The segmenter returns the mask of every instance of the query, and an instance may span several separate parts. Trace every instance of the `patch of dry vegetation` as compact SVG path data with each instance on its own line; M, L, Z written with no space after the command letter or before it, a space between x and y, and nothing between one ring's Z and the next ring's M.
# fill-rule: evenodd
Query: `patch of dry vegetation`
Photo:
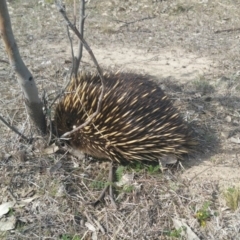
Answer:
M92 1L87 6L88 17L86 23L85 37L93 48L105 50L99 55L103 67L118 68L123 66L117 60L119 53L124 53L128 64L128 55L132 54L136 61L133 65L127 64L124 69L140 70L156 77L162 76L165 66L157 64L160 59L155 58L156 68L137 59L146 54L160 54L167 51L171 52L174 59L167 59L165 67L178 63L178 73L189 66L181 63L182 58L191 54L211 60L208 68L202 68L197 75L190 71L187 77L180 78L174 73L174 66L167 76L160 79L161 86L181 110L184 116L193 126L201 140L202 152L190 157L183 162L185 169L170 169L163 173L155 166L134 165L117 167L117 173L113 186L118 209L111 207L111 201L106 197L105 202L94 208L88 203L96 199L107 182L108 163L86 158L78 159L65 153L59 153L44 155L38 141L31 145L21 140L12 132L2 125L0 129L1 136L0 147L1 156L0 165L0 204L12 201L17 202L0 220L6 220L13 216L17 221L13 230L0 233L2 239L120 239L188 239L184 223L201 239L238 239L240 235L239 180L239 111L240 107L239 92L239 69L240 3L234 0L222 1L151 1L147 0L135 1ZM22 57L35 76L40 92L46 91L50 103L65 84L71 67L70 51L64 24L54 5L49 1L44 5L29 1L8 1L14 31ZM1 86L0 93L0 114L26 135L31 137L30 124L25 112L21 93L16 83L14 74L7 64L1 62L0 69ZM108 65L108 55L103 54L109 50L115 49L116 59L110 59L112 66ZM84 52L83 67L87 69L94 69L88 57ZM7 60L2 44L0 45L0 59ZM118 184L124 177L128 179L124 185ZM19 204L23 199L30 199L28 204ZM181 220L183 228L176 224L176 220ZM70 13L71 6L66 5Z

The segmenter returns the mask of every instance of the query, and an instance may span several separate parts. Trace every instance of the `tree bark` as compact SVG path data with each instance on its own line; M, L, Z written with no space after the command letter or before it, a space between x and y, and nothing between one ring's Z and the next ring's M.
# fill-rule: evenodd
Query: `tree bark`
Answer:
M10 18L7 7L6 0L0 0L0 35L3 40L9 59L11 65L13 69L16 73L18 82L24 94L27 111L35 126L42 134L46 134L46 124L45 117L43 111L43 105L41 100L38 95L38 90L35 83L34 79L32 75L24 63L20 55L12 30Z

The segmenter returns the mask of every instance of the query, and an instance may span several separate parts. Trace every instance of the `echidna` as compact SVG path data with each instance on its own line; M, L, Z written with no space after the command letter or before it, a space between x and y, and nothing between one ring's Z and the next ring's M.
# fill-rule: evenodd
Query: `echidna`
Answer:
M127 161L158 161L160 157L171 153L179 157L183 154L188 153L193 149L196 144L188 127L171 102L158 85L147 76L130 73L104 73L106 87L100 112L88 125L68 136L70 145L84 152L97 158L106 158L116 162ZM84 123L88 117L96 110L99 96L101 92L101 83L100 78L97 74L87 73L81 73L78 78L72 80L63 99L58 104L55 111L55 123L59 136L67 132Z

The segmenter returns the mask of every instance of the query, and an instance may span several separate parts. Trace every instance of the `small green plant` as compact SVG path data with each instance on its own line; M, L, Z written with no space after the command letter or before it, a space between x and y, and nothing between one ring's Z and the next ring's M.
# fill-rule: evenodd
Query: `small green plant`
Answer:
M5 232L0 232L0 239L6 239L7 234L6 230Z
M154 174L158 173L160 168L159 164L150 163L152 164L147 164L140 162L134 162L130 164L129 164L128 168L129 168L135 172L139 173L140 172L144 172L144 171L148 173L149 174Z
M153 175L154 174L158 173L160 168L160 166L159 165L153 166L154 165L149 165L148 168L148 173Z
M128 193L132 192L134 190L134 186L130 185L127 185L123 186L123 192Z
M83 239L78 236L74 236L72 240L80 240Z
M15 211L14 210L13 208L9 208L9 212L7 214L8 217L13 216Z
M166 235L173 238L181 238L181 233L184 231L186 231L185 227L181 226L183 227L177 228L179 229L174 229L170 231L168 231Z
M49 4L53 4L54 2L54 0L45 0L45 3Z
M202 205L204 206L199 210L197 212L195 215L195 216L200 224L200 226L204 227L206 226L206 222L210 219L211 215L211 214L208 208L209 208L210 204L210 202L206 202Z
M91 188L99 190L103 189L106 185L107 183L108 185L108 183L101 181L94 181L90 184Z
M189 11L190 7L188 7L178 4L175 8L175 10L174 8L175 13L181 13Z
M200 76L198 81L197 79L194 83L196 87L196 90L202 93L202 95L204 95L214 92L214 87L206 80L204 78Z
M58 188L56 184L54 187L54 185L50 188L49 193L52 197L55 197L58 191Z
M240 200L240 190L239 188L231 187L232 188L228 188L224 193L224 197L226 202L226 204L232 211L234 211L238 208Z
M143 170L144 168L144 167L143 163L139 162L134 162L130 164L129 163L129 167L135 171L135 172L139 172Z
M118 166L118 167L115 172L116 176L116 179L118 183L121 179L123 175L125 168L124 166Z

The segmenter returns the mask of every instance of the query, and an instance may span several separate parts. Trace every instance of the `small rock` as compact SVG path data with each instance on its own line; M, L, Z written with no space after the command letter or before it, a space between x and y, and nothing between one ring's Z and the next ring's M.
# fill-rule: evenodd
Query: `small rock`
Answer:
M231 116L228 116L225 118L226 122L230 123L231 121Z

